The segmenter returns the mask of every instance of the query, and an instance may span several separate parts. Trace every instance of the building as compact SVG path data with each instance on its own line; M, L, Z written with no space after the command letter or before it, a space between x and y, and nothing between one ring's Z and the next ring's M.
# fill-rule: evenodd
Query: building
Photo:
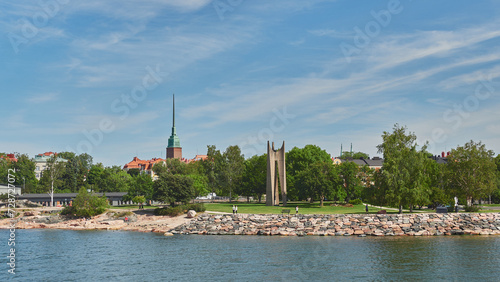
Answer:
M44 170L46 170L48 161L53 157L56 157L56 162L67 162L67 160L59 157L57 157L57 153L51 152L44 152L46 153L36 155L34 159L35 165L35 176L39 181L41 178Z
M166 149L166 159L178 159L182 162L187 164L193 162L203 160L205 160L209 157L206 155L197 155L192 159L187 159L182 157L182 148L180 145L180 140L176 133L175 120L175 96L173 96L173 122L171 135L168 141L168 145ZM158 163L167 161L164 159L158 158L154 158L150 160L142 160L135 156L132 161L124 165L123 170L127 171L127 172L131 169L138 169L141 174L144 173L150 175L154 181L155 180L158 179L158 175L155 174L153 170L153 166Z
M168 140L168 145L166 149L166 157L167 159L172 158L182 159L182 148L180 144L180 140L176 133L175 120L175 94L173 97L173 122L171 135L169 139Z
M21 195L16 198L19 200L28 200L40 204L44 206L50 206L51 198L49 194L45 193L43 194L27 194ZM131 201L126 202L121 198L128 193L126 192L108 192L104 193L93 193L100 197L104 195L108 198L108 203L113 206L127 204L131 204ZM77 195L77 193L54 193L53 197L54 201L54 206L67 206L72 204L72 202Z
M22 187L13 185L9 186L8 184L0 184L0 194L20 195L22 194Z
M160 158L154 158L150 160L142 160L137 157L134 157L132 161L124 165L123 170L127 171L127 172L131 169L138 169L142 175L144 173L150 175L153 180L155 180L159 177L154 173L153 168L154 165L161 162L165 162L165 160Z
M17 162L17 157L16 159L15 154L7 154L5 155L1 155L0 158L4 159L10 162Z
M333 159L334 164L339 164L342 162L353 162L357 164L358 166L362 166L366 165L371 169L378 170L382 168L384 160L382 158L378 157L372 157L374 158L369 159L371 158L364 159L366 158L356 159L349 158L345 160L338 158Z

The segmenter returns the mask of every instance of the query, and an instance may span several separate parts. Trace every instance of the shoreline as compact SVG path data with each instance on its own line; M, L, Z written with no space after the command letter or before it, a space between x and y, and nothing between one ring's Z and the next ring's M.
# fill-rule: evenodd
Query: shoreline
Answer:
M88 220L80 219L66 219L58 215L44 215L42 211L31 210L22 212L14 219L7 218L0 221L0 229L11 229L13 219L16 223L16 229L50 229L73 230L114 230L162 233L167 236L175 234L224 235L303 236L429 236L452 235L500 235L500 213L460 213L438 214L434 213L418 214L313 214L286 215L268 214L237 214L205 213L199 214L194 218L189 218L185 215L174 217L153 215L143 210L112 210ZM117 213L128 213L128 222L122 217L115 218Z

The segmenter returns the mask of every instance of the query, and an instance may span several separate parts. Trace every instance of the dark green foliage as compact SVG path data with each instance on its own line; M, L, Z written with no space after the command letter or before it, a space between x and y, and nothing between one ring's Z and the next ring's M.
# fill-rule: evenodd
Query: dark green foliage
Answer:
M416 136L414 133L406 133L406 127L400 127L397 123L393 129L392 133L386 132L382 135L383 143L377 146L379 153L383 153L384 157L384 164L378 179L378 183L385 191L385 200L390 204L398 206L401 214L403 205L407 205L412 212L413 206L428 202L430 192L428 186L429 181L424 173L425 163L428 159L425 151L426 145L419 150L417 149Z
M259 156L255 155L245 161L245 169L242 178L242 182L240 188L237 192L241 195L249 197L250 196L256 196L259 200L260 203L262 195L266 193L267 175L267 154Z
M97 195L87 192L86 188L81 188L77 195L73 201L73 206L64 208L61 214L69 215L74 215L78 217L91 217L105 212L108 207L107 199L105 196L99 197Z
M312 163L296 176L296 187L299 191L299 196L302 198L311 198L311 200L320 199L320 206L323 206L323 202L325 198L333 198L337 196L340 181L337 168L331 161Z
M128 201L132 200L135 196L144 196L145 200L144 202L153 199L153 181L148 174L140 174L136 176L129 178L128 185L128 192L123 198L124 201Z
M155 215L172 216L178 216L184 213L185 211L184 207L181 204L180 206L164 208L159 208L154 210Z
M364 159L368 159L369 155L365 153L361 152L352 152L344 151L343 153L342 151L342 156L340 158L344 160L351 159L359 159L363 158Z
M330 155L319 147L315 145L307 145L301 149L296 147L292 148L286 155L287 190L289 199L305 199L304 196L308 194L303 191L300 191L300 188L295 183L297 178L299 174L303 173L309 166L316 163L327 162L332 162Z
M476 143L472 140L463 146L452 150L448 160L447 169L448 189L450 194L465 197L467 206L472 206L472 198L477 198L486 197L492 194L497 187L497 166L493 158L494 152L486 149L485 145L480 142Z
M153 187L153 199L160 202L168 203L172 206L175 206L175 203L178 202L186 203L190 200L194 198L195 192L193 186L193 181L190 177L178 174L174 175L167 172L163 172L163 173L159 175L159 179L154 182Z
M339 169L340 175L342 182L342 186L346 196L345 201L348 202L353 198L360 195L362 187L361 184L361 180L359 176L361 169L356 163L347 161L340 163Z
M353 199L349 201L349 204L355 205L359 205L363 203L361 199Z
M198 203L196 204L191 204L181 205L173 207L158 208L154 210L155 215L156 215L177 216L185 213L190 210L193 210L197 212L197 213L201 213L206 211L206 209L202 203Z
M465 206L464 208L465 212L478 212L480 209L480 207L476 205L472 205L468 206Z

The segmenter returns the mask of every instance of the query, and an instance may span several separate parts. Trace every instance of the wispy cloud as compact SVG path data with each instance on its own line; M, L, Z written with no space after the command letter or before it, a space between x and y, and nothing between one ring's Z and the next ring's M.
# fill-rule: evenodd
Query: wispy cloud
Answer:
M38 94L30 97L26 99L27 102L35 104L45 103L47 102L56 101L59 95L58 93L45 93L43 94Z

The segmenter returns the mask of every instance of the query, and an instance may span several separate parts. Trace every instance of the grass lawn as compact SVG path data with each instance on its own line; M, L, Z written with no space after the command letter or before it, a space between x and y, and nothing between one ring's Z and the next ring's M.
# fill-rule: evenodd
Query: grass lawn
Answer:
M299 206L299 214L365 214L365 205L354 205L353 207L331 206L332 202L325 202L323 207L319 207L319 202L311 204L304 202L289 202L286 207L278 206L266 206L265 203L257 204L259 203L234 203L205 203L206 211L225 212L232 213L232 205L238 205L238 213L253 214L281 214L282 209L290 209L290 214L295 214L295 207ZM373 214L380 210L379 208L369 207L369 213ZM389 213L397 213L397 211L386 210Z

